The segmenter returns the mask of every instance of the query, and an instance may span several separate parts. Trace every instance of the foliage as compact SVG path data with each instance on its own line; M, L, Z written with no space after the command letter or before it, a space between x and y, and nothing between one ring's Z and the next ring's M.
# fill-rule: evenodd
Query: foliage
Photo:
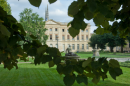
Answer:
M44 28L45 24L45 22L43 22L43 18L42 17L38 17L40 16L36 13L32 13L32 9L25 8L23 12L21 12L19 16L20 16L20 22L22 25L27 34L26 33L26 38L28 41L32 41L33 37L34 39L38 38L38 41L39 39L41 43L45 44L48 38L48 37L49 36L45 35L45 31L48 29ZM30 35L32 34L35 36Z
M95 58L90 58L90 56L87 60L83 61L70 60L66 60L66 63L65 63L61 61L65 59L61 56L61 54L57 48L48 47L46 44L42 45L39 40L35 39L36 38L32 35L33 40L29 41L25 39L26 34L21 24L17 22L17 21L13 16L9 15L0 7L0 44L0 63L3 62L4 64L4 68L12 69L14 66L18 68L16 59L20 58L26 61L26 57L29 56L33 56L35 57L34 61L35 65L39 64L43 64L49 62L49 67L51 67L55 65L57 66L56 69L59 74L63 74L65 75L63 79L65 85L69 86L73 85L76 80L79 84L83 82L83 83L87 85L88 83L88 78L92 78L92 82L96 84L97 84L102 77L102 81L103 80L107 78L108 71L112 78L116 80L116 77L122 74L123 74L119 64L117 60L112 59L108 62L105 57L99 58L96 62ZM74 29L78 30L82 29L83 31L87 24L84 23L83 19L85 18L84 13L86 13L87 18L94 17L94 22L98 25L103 24L105 19L110 20L112 20L114 16L113 14L114 10L108 9L108 11L105 9L105 13L96 9L100 8L96 6L102 6L102 3L106 2L106 1L109 2L108 0L100 2L102 1L98 0L96 3L95 0L87 0L85 4L84 0L83 0L73 1L72 3L69 7L69 11L72 11L73 8L74 14L72 12L68 12L70 16L74 16L74 20L71 23L71 28L69 29ZM38 2L35 0L29 0L30 3L35 6L38 7L40 6L40 0ZM111 3L106 3L109 4L107 8L111 8L113 6L118 2L112 1L110 1ZM19 40L24 42L25 43L21 45L18 44ZM87 15L87 12L94 14L93 16ZM72 36L73 33L73 36L77 35L77 31L76 34L69 31ZM57 0L49 0L50 4L51 3ZM104 5L104 9L105 8L107 5ZM106 18L104 18L103 14L104 14ZM79 74L77 76L75 72ZM110 4L114 2L115 4ZM21 46L23 45L23 49ZM117 8L115 10L117 10L118 6ZM88 9L83 9L86 8Z
M6 11L8 15L11 15L11 8L9 4L8 5L7 0L0 0L0 5L4 10L5 11Z

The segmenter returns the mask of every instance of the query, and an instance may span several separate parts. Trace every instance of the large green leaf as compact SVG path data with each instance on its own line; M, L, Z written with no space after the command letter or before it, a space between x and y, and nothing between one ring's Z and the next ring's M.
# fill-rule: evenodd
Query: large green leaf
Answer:
M72 27L69 28L69 33L73 38L77 35L79 34L79 30L75 29Z
M98 34L103 35L104 33L104 28L101 28L101 26L97 26L99 27L96 29L96 34Z
M110 59L109 61L109 65L110 67L119 68L120 66L118 61L114 59Z
M66 75L71 73L73 69L73 66L72 65L68 65L63 68L63 73Z
M97 9L97 5L95 0L87 0L87 4L91 12L93 12Z
M68 86L72 86L74 83L76 78L75 74L71 75L66 75L63 80L65 85Z
M104 23L105 18L104 15L103 15L99 13L99 14L96 15L96 18L95 16L93 20L96 25L102 25L100 24Z
M112 78L116 80L116 71L115 73L114 68L110 67L109 70L109 74L110 74Z
M87 26L87 25L83 20L81 30L85 30Z
M86 67L87 66L91 63L92 59L90 56L87 60L82 63L82 67Z
M82 83L82 82L86 84L87 86L88 84L88 78L84 75L77 75L76 80L78 84Z
M4 35L9 37L10 36L10 32L8 30L4 25L0 23L0 32Z
M0 62L1 62L7 59L7 55L8 57L7 53L4 53L4 52L0 50Z
M53 61L54 60L50 61L49 60L48 66L49 64L49 68L54 66L55 65Z
M30 4L36 7L39 7L42 1L43 0L27 0L31 3Z
M75 1L74 0L68 8L68 14L69 16L73 16L78 13L79 10L78 6L78 2Z
M100 81L100 77L96 77L96 75L92 80L92 82L96 84Z
M57 1L58 0L48 0L50 4L51 4Z

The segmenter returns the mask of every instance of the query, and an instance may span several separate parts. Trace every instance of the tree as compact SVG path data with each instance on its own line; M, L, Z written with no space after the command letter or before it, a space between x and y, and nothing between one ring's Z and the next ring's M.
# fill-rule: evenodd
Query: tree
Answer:
M6 11L8 15L11 15L11 8L9 4L8 5L7 0L0 0L0 6Z
M23 26L23 27L27 33L26 38L28 41L32 41L32 38L29 36L32 34L37 37L40 41L41 42L44 44L46 44L46 42L48 38L48 37L49 36L45 35L45 31L48 29L44 28L45 24L45 22L44 22L42 17L38 17L40 16L36 13L32 13L32 9L25 8L23 12L21 12L19 16L20 16L20 22Z
M83 82L86 85L88 85L88 77L92 79L93 77L92 82L96 84L100 81L100 78L104 79L107 78L108 71L112 78L116 80L116 77L122 74L123 74L118 61L110 58L109 62L107 61L105 57L100 58L96 61L95 62L95 58L89 58L85 61L67 60L66 63L65 63L61 61L65 59L61 56L61 54L57 48L49 47L46 45L42 45L39 40L35 39L34 35L29 36L34 39L31 42L25 39L26 34L21 24L17 22L17 20L11 15L7 15L7 14L0 6L0 44L0 63L4 61L4 68L12 69L14 66L18 69L17 62L17 58L19 58L19 56L26 61L26 57L29 56L35 56L35 60L34 61L35 65L48 62L49 67L56 65L57 67L56 69L59 74L63 74L65 75L63 79L65 85L69 86L73 85L73 84L76 80L79 84ZM73 1L71 5L69 6L68 13L71 17L74 17L73 21L72 21L67 25L71 24L71 26L69 30L70 35L74 37L78 34L80 29L84 30L87 24L83 21L85 17L87 20L94 18L94 21L98 28L95 33L102 34L105 32L111 32L116 35L116 30L120 28L121 34L120 32L120 36L125 36L126 31L129 29L127 24L129 24L129 17L128 13L129 9L129 0L103 0L105 1L99 0L76 0L78 1ZM30 3L34 6L39 7L41 3L42 0L29 0ZM117 21L113 26L112 29L108 22L108 21L112 20L113 22L114 18L119 19L121 19L120 25ZM123 12L117 12L120 6L123 5ZM22 46L17 43L20 41L24 41L23 48L20 47ZM53 3L57 0L49 0L50 3ZM106 29L105 27L109 26L110 27ZM101 24L104 28L102 28L101 29ZM127 8L127 10L124 9ZM77 72L77 74L74 73ZM123 28L121 27L124 26Z
M100 50L102 50L106 48L105 46L106 42L103 36L102 35L94 34L93 34L90 39L90 43L89 41L90 46L94 49L95 48L95 44L97 44L97 47L100 48L102 49Z

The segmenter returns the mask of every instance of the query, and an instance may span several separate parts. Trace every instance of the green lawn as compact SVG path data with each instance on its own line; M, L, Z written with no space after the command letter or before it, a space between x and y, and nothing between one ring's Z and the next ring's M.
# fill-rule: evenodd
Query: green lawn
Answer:
M127 53L116 53L115 55L112 53L100 53L100 57L104 57L113 58L117 58L130 57L130 52L129 54ZM86 53L88 52L83 52L81 53L75 53L79 56L81 57L79 58L85 58L93 56L93 53L90 52ZM62 53L62 56L66 55L64 54L66 53Z
M15 68L9 71L9 70L3 68L3 65L0 65L0 86L65 86L63 80L64 75L63 77L63 75L61 76L58 74L55 68L56 67L50 68L48 68L48 64L43 64L35 66L34 64L26 63L20 63L18 64L19 68L17 71ZM89 79L89 85L87 86L130 86L130 68L127 68L121 67L123 70L123 75L119 76L116 81L114 80L109 76L108 75L108 79L107 79L103 82L102 80L96 85L91 82L91 79ZM73 86L86 86L83 83L79 85L75 80L75 82Z

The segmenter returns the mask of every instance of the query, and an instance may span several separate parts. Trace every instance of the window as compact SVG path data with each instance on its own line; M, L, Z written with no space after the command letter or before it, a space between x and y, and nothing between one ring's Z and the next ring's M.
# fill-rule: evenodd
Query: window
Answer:
M56 33L55 38L56 41L58 39L58 35Z
M69 40L69 35L67 35L67 40Z
M74 40L74 38L71 39Z
M67 32L70 32L68 30L67 28Z
M58 31L56 27L55 30L56 31Z
M88 35L86 35L86 40L88 40Z
M86 29L86 32L88 32L88 29Z
M52 28L50 28L50 31L52 31Z
M84 35L82 35L82 40L84 40Z
M64 32L64 29L62 29L62 32Z
M77 44L77 50L79 50L79 44Z
M77 40L79 40L79 35L77 35Z
M82 50L84 50L84 44L82 44Z
M62 36L62 40L65 40L65 36L63 34Z
M68 48L69 46L71 44L68 44Z
M83 30L80 31L85 32Z
M56 48L58 48L58 45L56 43Z
M87 49L89 49L89 45L87 43L86 48Z
M50 40L52 40L52 34L50 34Z
M52 43L51 45L50 43L50 47L53 47Z
M75 50L75 46L76 45L72 44L72 49Z

